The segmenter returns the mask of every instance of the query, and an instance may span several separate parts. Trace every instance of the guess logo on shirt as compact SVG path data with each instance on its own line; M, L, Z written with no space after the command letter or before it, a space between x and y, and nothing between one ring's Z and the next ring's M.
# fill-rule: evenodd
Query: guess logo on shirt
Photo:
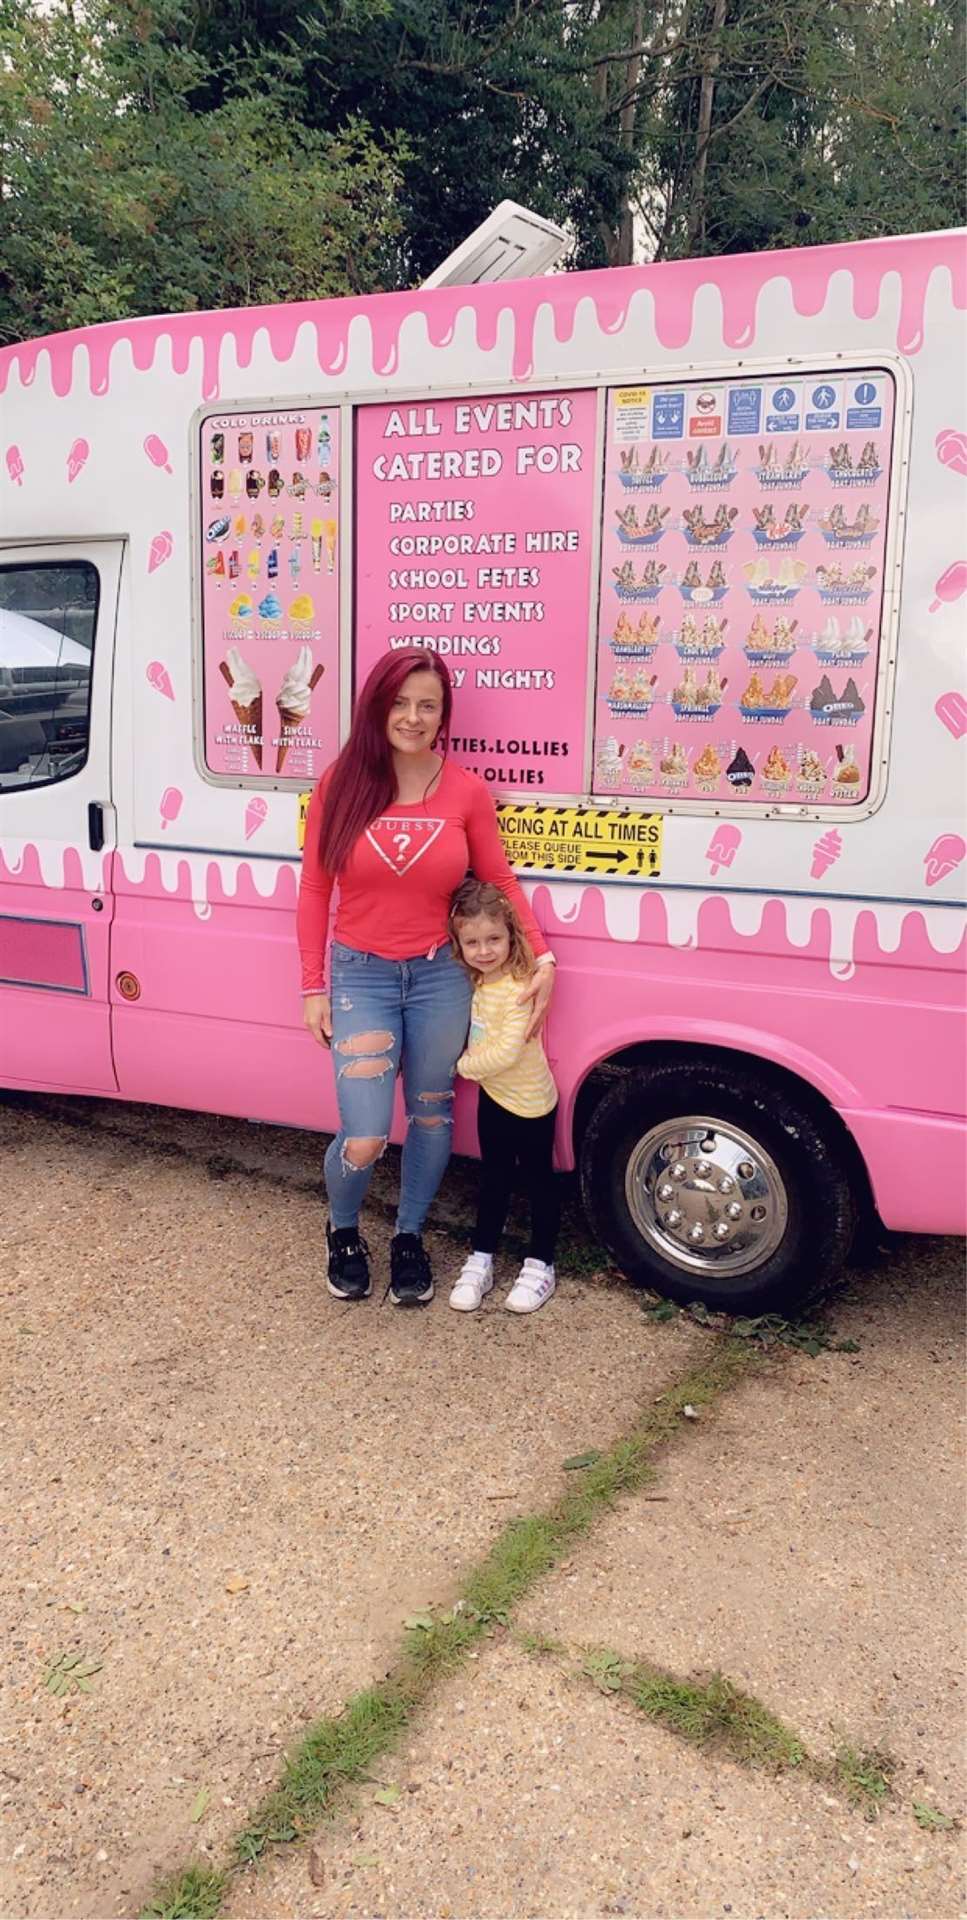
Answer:
M438 836L445 824L441 818L394 816L382 816L366 829L366 837L376 852L395 873L402 875L408 871Z

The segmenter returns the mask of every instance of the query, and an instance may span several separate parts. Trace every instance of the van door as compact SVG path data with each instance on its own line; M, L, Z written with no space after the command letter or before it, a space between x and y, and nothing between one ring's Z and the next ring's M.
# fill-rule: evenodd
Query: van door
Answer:
M0 546L0 1084L91 1093L115 1091L108 993L112 910L111 871L114 830L110 780L113 656L123 549L121 540Z

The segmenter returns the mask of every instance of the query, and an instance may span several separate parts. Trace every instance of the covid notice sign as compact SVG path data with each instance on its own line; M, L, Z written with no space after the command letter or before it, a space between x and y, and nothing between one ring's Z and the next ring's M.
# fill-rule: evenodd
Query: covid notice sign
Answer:
M583 784L592 518L600 483L594 464L597 396L588 390L359 408L356 425L356 686L387 650L418 646L444 656L454 679L457 721L450 747L455 757L498 788L573 792Z

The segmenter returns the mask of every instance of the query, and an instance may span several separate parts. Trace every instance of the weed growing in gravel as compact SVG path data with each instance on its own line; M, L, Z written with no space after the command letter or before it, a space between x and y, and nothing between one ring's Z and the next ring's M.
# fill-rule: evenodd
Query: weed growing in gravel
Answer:
M926 1803L914 1802L912 1808L915 1821L920 1828L927 1831L953 1832L959 1830L960 1823L957 1819Z
M833 1769L833 1778L845 1792L851 1803L864 1811L868 1819L874 1820L889 1792L896 1764L889 1754L877 1749L860 1749L844 1744L836 1752Z
M397 1742L413 1711L429 1697L438 1681L460 1664L475 1641L509 1621L516 1604L621 1493L643 1486L652 1477L651 1454L682 1432L682 1408L708 1405L740 1379L757 1358L751 1348L723 1341L706 1360L658 1398L629 1436L582 1468L579 1481L545 1513L510 1519L479 1566L470 1572L455 1607L447 1614L426 1610L405 1626L400 1658L383 1683L353 1696L339 1715L316 1722L289 1757L278 1786L265 1798L235 1840L230 1864L220 1873L191 1867L164 1885L144 1912L144 1920L213 1920L231 1872L258 1859L269 1846L297 1841L332 1808L343 1789L366 1778L370 1765Z
M754 1317L732 1317L711 1312L699 1301L684 1308L667 1299L648 1296L642 1310L651 1321L662 1323L683 1316L703 1325L726 1333L732 1338L759 1346L763 1351L785 1346L814 1358L824 1351L854 1353L860 1350L858 1342L850 1339L839 1340L823 1316L808 1315L797 1321L790 1321L778 1314L767 1314Z

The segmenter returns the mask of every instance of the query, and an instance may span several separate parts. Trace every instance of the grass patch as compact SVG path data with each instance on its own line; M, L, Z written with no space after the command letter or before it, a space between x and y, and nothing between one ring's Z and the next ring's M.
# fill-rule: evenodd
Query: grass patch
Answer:
M875 1819L892 1790L895 1763L885 1751L842 1745L832 1762L811 1757L804 1741L764 1704L719 1673L684 1679L647 1661L633 1661L608 1648L587 1648L577 1656L547 1636L519 1633L516 1643L531 1656L554 1656L567 1675L590 1683L601 1693L624 1698L652 1722L699 1749L775 1774L793 1771L819 1785L836 1788L869 1819ZM952 1831L959 1823L923 1803L913 1803L914 1817L923 1829Z
M836 1751L831 1778L845 1793L851 1804L863 1811L869 1820L875 1819L890 1792L895 1763L890 1755L878 1749L860 1749L844 1744Z
M652 1455L683 1431L683 1407L709 1405L735 1384L758 1358L751 1347L724 1342L657 1400L627 1436L608 1451L589 1458L578 1479L547 1511L511 1518L479 1565L471 1571L451 1612L420 1612L405 1627L399 1658L383 1683L352 1696L339 1714L316 1721L288 1757L279 1783L261 1802L233 1842L230 1859L222 1870L190 1867L164 1885L143 1912L143 1920L214 1920L231 1874L259 1859L268 1848L298 1841L333 1808L348 1788L366 1779L373 1763L395 1745L414 1712L431 1694L440 1680L459 1666L476 1641L508 1623L517 1604L620 1495L644 1486L653 1476Z
M158 1891L155 1897L143 1911L144 1920L213 1920L221 1905L226 1887L226 1875L224 1871L199 1867L189 1867L167 1881Z
M704 1680L680 1680L648 1664L639 1664L628 1673L624 1688L637 1708L656 1724L662 1725L703 1749L713 1748L746 1766L766 1768L774 1772L801 1767L807 1758L804 1744L762 1703L734 1686L726 1677L716 1672Z

